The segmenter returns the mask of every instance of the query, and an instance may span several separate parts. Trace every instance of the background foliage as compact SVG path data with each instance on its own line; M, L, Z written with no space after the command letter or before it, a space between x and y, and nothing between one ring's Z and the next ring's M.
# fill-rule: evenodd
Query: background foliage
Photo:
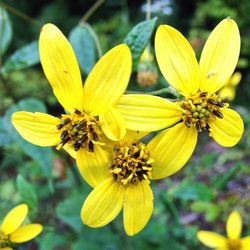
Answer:
M196 238L197 229L206 229L221 233L225 231L225 219L233 209L237 209L244 218L244 235L250 235L250 150L250 73L249 69L250 49L250 4L248 0L212 0L204 1L158 0L152 1L152 19L145 21L145 1L113 0L104 1L100 7L88 17L86 14L93 4L92 0L77 1L55 0L38 1L24 0L6 0L0 2L0 76L0 221L9 209L22 202L26 202L30 208L30 219L44 225L44 231L40 237L27 244L20 245L15 249L38 249L42 250L55 249L65 250L100 249L114 250L119 249L193 250L204 249ZM65 154L54 149L37 147L26 142L16 133L10 122L11 114L16 110L39 111L57 115L62 112L41 69L37 45L40 27L45 23L51 22L57 25L69 39L77 55L84 80L100 56L115 45L125 41L133 51L133 72L128 91L147 92L169 87L157 69L154 61L147 65L138 65L139 59L145 47L150 43L153 49L154 32L159 24L166 23L174 26L187 36L192 45L199 55L208 35L218 22L228 16L234 18L239 26L242 38L241 58L237 67L243 77L237 91L237 96L231 105L241 113L245 124L245 132L240 144L233 148L226 149L219 146L206 136L200 138L197 149L188 164L177 174L153 185L155 196L155 207L153 216L145 229L132 239L124 234L121 217L104 228L92 229L82 225L79 215L82 204L90 189L79 175L73 161ZM147 87L138 83L137 73L151 68L158 77L157 84ZM165 97L174 97L169 93L161 93Z

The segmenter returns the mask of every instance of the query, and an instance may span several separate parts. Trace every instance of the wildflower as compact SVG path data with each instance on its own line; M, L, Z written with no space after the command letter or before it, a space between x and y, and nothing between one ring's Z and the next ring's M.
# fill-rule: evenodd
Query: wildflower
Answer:
M112 107L125 91L130 77L132 61L131 53L127 45L123 44L117 46L104 55L97 63L92 70L86 80L84 87L82 85L81 76L75 55L71 46L65 37L57 27L52 24L45 24L42 29L39 40L39 48L41 63L45 74L52 87L54 94L67 113L58 118L50 115L37 112L35 113L19 111L13 114L12 119L13 125L23 138L30 142L39 146L57 146L57 149L63 148L78 160L83 159L87 165L89 162L101 164L107 159L102 149L106 137L112 140L118 140L124 136L126 131L123 119L119 112Z
M27 215L28 211L28 206L25 204L21 204L12 209L5 217L0 228L0 249L3 250L11 250L13 249L9 246L13 243L21 243L26 242L31 240L41 233L43 227L39 224L30 224L22 226L21 225Z
M235 72L229 79L225 85L220 89L218 93L219 97L223 100L231 101L234 100L235 96L235 91L238 84L240 83L242 76L240 72Z
M156 32L155 45L157 60L161 71L170 85L174 87L184 96L182 100L174 103L160 98L145 95L143 99L137 95L124 95L120 100L117 107L124 117L126 121L126 125L128 129L136 130L136 122L141 121L140 131L157 130L172 126L170 129L174 129L178 123L179 131L176 131L176 137L180 136L181 132L184 128L189 128L185 131L193 130L193 137L189 139L191 144L187 146L195 148L198 132L207 131L212 138L219 144L226 147L234 146L241 138L244 128L243 122L239 114L235 111L228 108L228 104L223 102L216 93L226 82L233 72L237 63L240 49L240 37L237 25L231 18L227 18L217 25L209 37L204 47L199 64L197 62L194 51L182 34L172 27L167 25L161 25ZM184 133L182 142L186 141L186 137ZM176 150L183 145L176 145Z
M123 139L113 144L109 167L103 167L99 169L98 175L85 175L88 182L92 182L92 178L96 178L97 185L84 202L81 212L81 216L83 223L95 228L104 226L113 220L123 208L123 222L126 233L131 236L139 232L144 228L151 216L153 209L153 194L150 185L151 179L160 179L173 174L181 168L192 153L192 151L187 146L188 142L184 142L184 147L176 153L174 144L180 142L180 137L169 141L161 139L167 136L174 139L176 129L171 130L167 130L153 138L147 145L143 144L140 140L141 134L136 132L129 131ZM192 137L193 131L185 127L187 140ZM78 166L81 172L82 167Z
M242 221L239 213L235 211L233 211L229 216L227 220L226 228L227 234L228 239L219 234L208 231L199 231L197 235L198 239L205 245L210 248L216 249L219 250L249 250L250 248L250 236L240 239L240 237L242 229Z

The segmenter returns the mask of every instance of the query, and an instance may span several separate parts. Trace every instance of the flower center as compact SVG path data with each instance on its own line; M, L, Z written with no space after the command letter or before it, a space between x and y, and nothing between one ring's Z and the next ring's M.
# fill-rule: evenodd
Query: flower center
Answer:
M8 246L9 240L9 236L4 234L3 231L2 233L0 229L0 248L2 248Z
M60 137L61 141L57 148L58 150L67 143L69 143L73 145L75 151L78 151L82 146L83 148L87 147L89 152L94 152L94 144L102 144L99 142L99 135L102 134L101 130L99 126L97 118L88 115L77 110L76 109L74 114L65 114L61 116L61 122L57 125L57 129L61 131L61 135Z
M110 167L110 171L113 175L114 180L121 183L121 184L126 185L130 183L137 183L143 180L150 182L151 177L152 173L152 164L154 160L150 156L150 152L146 149L144 144L140 142L136 142L126 146L115 146L113 150L113 158L112 163Z
M227 244L228 250L241 250L242 248L241 241L236 239L237 240L231 240L233 239L229 240L228 239Z
M202 132L202 130L208 130L210 129L209 122L217 118L222 119L223 115L220 110L224 107L226 107L229 105L226 103L222 102L220 98L215 94L212 95L206 92L198 92L198 93L185 100L181 102L182 114L183 121L184 121L187 127L191 127L192 125L199 131L197 132Z

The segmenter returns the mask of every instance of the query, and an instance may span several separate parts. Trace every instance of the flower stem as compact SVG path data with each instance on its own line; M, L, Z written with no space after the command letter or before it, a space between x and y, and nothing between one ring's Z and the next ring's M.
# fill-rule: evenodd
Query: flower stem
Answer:
M81 22L86 22L90 17L102 4L102 2L103 4L105 0L97 0L91 7L84 15L81 20Z

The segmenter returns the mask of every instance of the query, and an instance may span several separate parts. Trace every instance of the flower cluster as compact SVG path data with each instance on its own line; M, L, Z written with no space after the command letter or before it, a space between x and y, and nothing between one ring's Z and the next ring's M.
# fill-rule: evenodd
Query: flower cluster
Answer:
M21 111L14 113L12 117L13 125L23 138L31 143L41 146L54 146L58 149L64 149L75 159L80 173L84 179L93 189L85 201L81 211L82 222L92 227L100 227L109 223L123 210L124 227L127 234L131 236L137 233L144 228L151 216L153 209L153 195L150 185L152 180L164 178L173 174L180 170L190 158L196 146L198 134L205 131L219 144L226 147L231 147L238 143L242 135L244 127L241 117L237 112L230 109L228 104L217 93L226 83L234 71L238 60L240 49L240 37L237 25L232 19L227 18L216 27L209 37L204 47L199 64L197 61L194 51L182 34L172 27L167 25L161 25L156 32L155 43L156 56L160 70L169 84L177 90L183 97L175 102L156 96L141 94L124 94L131 76L132 58L130 50L126 44L118 45L105 54L92 69L83 86L80 72L75 55L71 46L65 37L57 27L52 24L45 24L41 31L39 42L40 59L45 74L59 102L64 108L66 113L56 117L46 114ZM145 145L140 139L147 134L158 130L163 130Z

